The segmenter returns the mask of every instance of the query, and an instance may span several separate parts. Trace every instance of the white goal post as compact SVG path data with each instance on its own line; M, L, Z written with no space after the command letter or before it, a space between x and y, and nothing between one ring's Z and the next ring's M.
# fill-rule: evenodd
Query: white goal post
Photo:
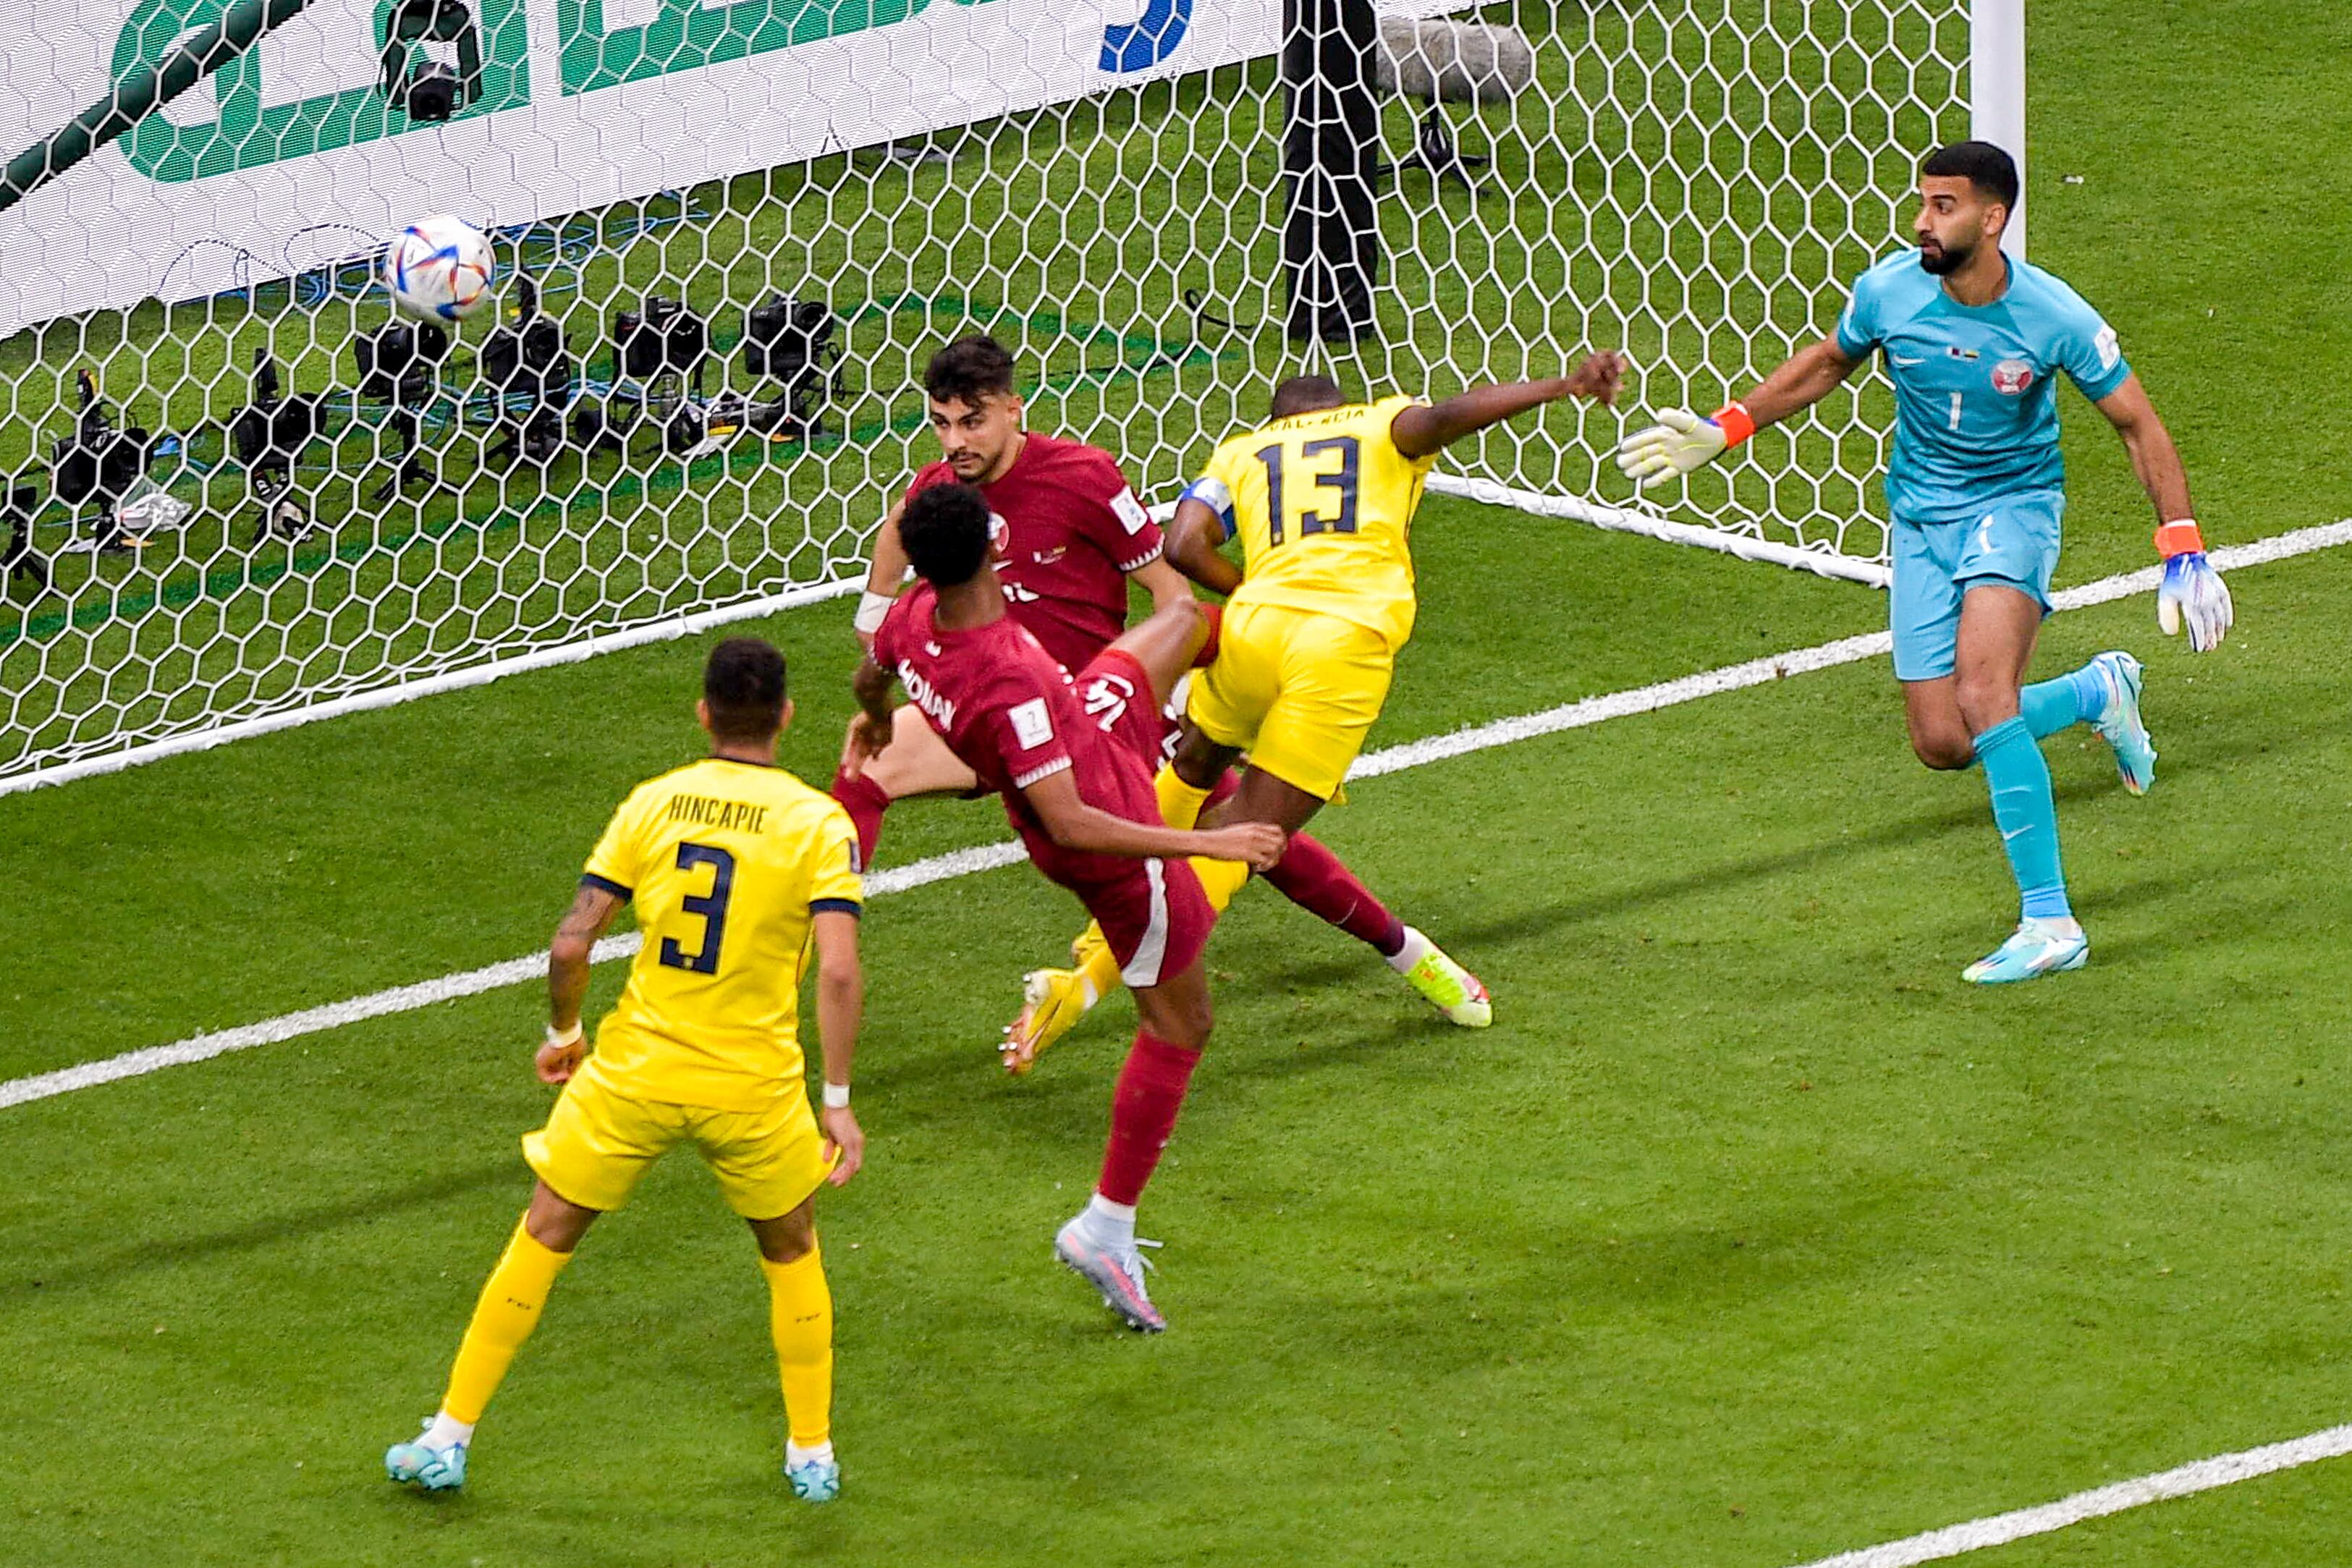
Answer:
M1850 277L1897 241L1918 156L1971 132L2024 154L2023 0L0 0L11 37L0 108L0 794L761 614L855 584L873 524L926 453L920 364L954 335L992 331L1022 364L1034 423L1101 444L1163 499L1286 372L1328 368L1353 391L1449 392L1474 382L1551 373L1590 347L1623 347L1639 368L1630 410L1548 409L1454 452L1433 489L1883 585L1885 534L1875 487L1892 402L1874 373L1683 486L1637 499L1606 459L1627 420L1655 405L1716 406L1830 323ZM440 345L398 329L372 268L385 237L437 211L492 233L501 300Z

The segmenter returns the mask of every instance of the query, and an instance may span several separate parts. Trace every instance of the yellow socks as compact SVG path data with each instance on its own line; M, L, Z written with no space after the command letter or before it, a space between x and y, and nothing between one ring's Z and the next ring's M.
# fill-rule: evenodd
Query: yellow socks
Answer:
M815 1448L829 1441L833 1374L833 1306L818 1248L787 1264L761 1260L771 1294L771 1322L792 1442L799 1448Z
M532 1238L520 1223L484 1287L453 1365L441 1412L467 1427L478 1422L519 1349L538 1323L549 1291L572 1255L552 1251Z
M1190 830L1197 825L1199 815L1210 791L1194 788L1183 780L1171 765L1163 764L1154 778L1154 788L1161 818L1167 826L1181 830Z
M1195 857L1190 862L1213 908L1221 914L1252 874L1249 867L1242 862L1214 861Z

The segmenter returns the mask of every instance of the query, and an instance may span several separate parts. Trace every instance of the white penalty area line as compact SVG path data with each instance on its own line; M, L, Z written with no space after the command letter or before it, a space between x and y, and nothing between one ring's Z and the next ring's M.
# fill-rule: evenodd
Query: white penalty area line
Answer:
M1811 1562L1801 1568L1907 1568L2011 1542L2160 1501L2189 1496L2352 1453L2352 1426L2338 1426L2297 1438L2191 1462L2175 1469L2080 1492L2051 1503L1988 1517Z
M1430 764L1886 654L1891 650L1891 634L1879 632L1833 641L1395 746L1361 757L1349 774L1351 780L1378 778ZM545 957L534 955L51 1071L0 1082L1 1109L423 1008L526 981L544 973ZM868 897L886 896L1018 862L1024 856L1017 841L962 849L869 876ZM2352 518L2211 552L2215 565L2225 570L2262 564L2352 542ZM2068 589L2053 597L2058 610L2085 608L2150 591L2158 585L2161 569L2152 567ZM593 949L593 962L633 956L639 938L632 935L604 939Z

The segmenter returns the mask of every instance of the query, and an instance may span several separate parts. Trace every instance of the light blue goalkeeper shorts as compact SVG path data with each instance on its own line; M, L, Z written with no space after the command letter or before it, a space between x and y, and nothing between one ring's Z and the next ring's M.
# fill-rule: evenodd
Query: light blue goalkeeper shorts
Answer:
M2060 553L2064 496L2058 490L2033 490L1999 498L1973 519L1917 523L1897 516L1891 528L1892 578L1889 602L1895 672L1899 681L1931 680L1953 674L1962 601L1969 588L1983 584L2008 585L2032 595L2048 614L2050 585Z

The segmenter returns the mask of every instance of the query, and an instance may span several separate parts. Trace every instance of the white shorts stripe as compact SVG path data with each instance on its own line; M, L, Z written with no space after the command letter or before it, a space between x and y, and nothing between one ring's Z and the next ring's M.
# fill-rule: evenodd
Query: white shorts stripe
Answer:
M1145 988L1159 985L1167 948L1169 916L1163 862L1154 857L1142 862L1150 888L1150 913L1147 928L1134 956L1121 970L1121 978L1129 988Z

